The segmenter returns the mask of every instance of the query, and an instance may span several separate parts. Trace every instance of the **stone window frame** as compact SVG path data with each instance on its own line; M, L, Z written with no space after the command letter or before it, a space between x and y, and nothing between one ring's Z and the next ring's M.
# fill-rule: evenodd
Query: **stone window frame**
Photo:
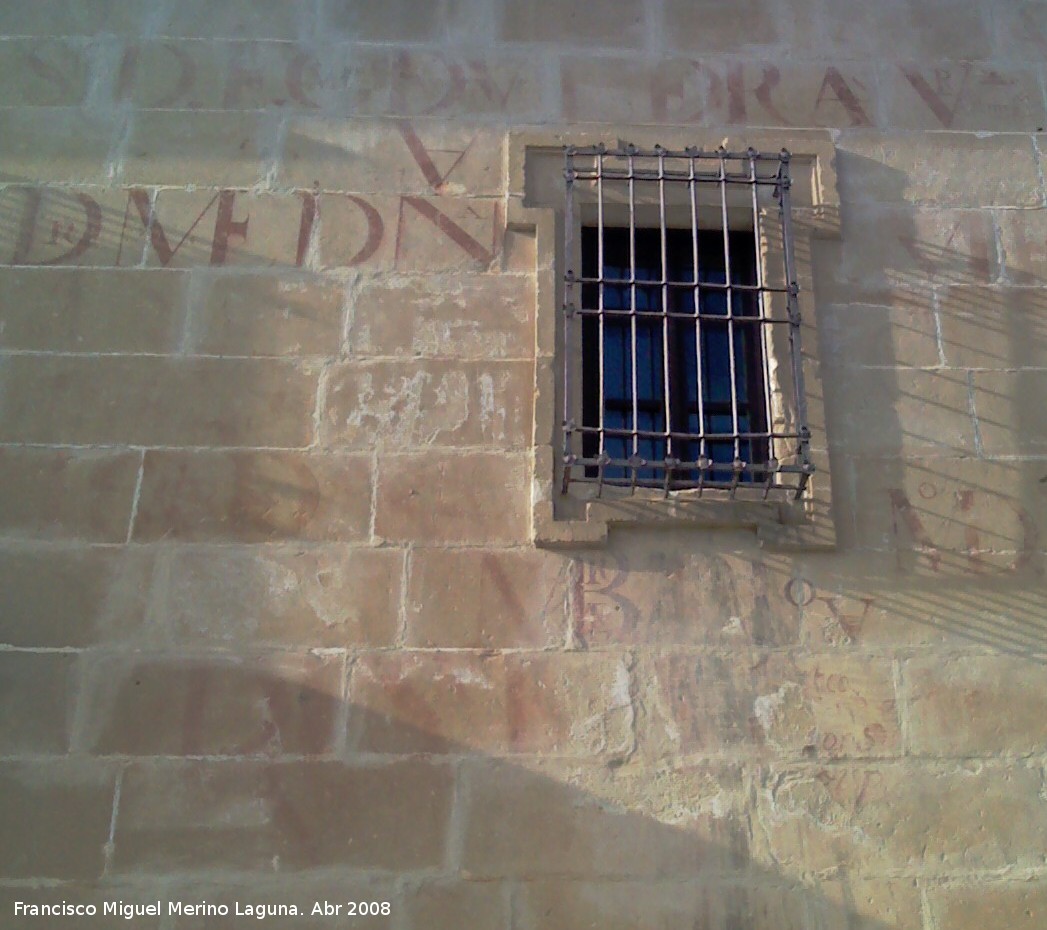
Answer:
M795 131L726 134L708 130L628 126L605 129L520 129L509 132L506 229L512 234L533 237L535 262L535 365L531 500L531 538L536 546L554 548L604 546L611 525L710 528L748 528L754 530L761 545L776 548L835 548L836 536L823 393L821 385L817 309L812 257L813 239L840 237L839 202L835 165L835 148L829 131ZM711 152L721 147L731 151L790 151L793 186L792 230L801 324L801 366L806 387L808 424L811 434L811 457L816 470L800 500L731 500L726 492L706 493L699 499L691 492L672 492L667 499L658 491L620 498L578 499L562 494L562 399L558 373L564 354L562 330L562 284L564 272L564 146L617 148L623 140L649 150L656 145L679 150L694 146Z

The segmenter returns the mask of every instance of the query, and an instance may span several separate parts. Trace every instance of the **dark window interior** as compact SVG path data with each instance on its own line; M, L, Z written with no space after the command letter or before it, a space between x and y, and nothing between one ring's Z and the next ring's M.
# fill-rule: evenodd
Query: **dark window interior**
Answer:
M660 316L665 295L670 313L695 314L694 265L692 230L668 229L666 240L666 279L677 285L636 285L636 386L632 384L632 330L629 316L603 315L603 363L604 450L611 459L626 460L634 453L632 429L665 433L665 320ZM673 458L694 463L703 453L715 465L704 475L706 484L730 484L734 479L735 442L732 409L728 321L700 320L702 424L699 420L696 320L668 318L668 375ZM767 462L767 438L743 436L767 431L767 417L758 302L756 292L732 291L735 387L739 457L749 465ZM599 228L582 228L582 277L603 279L603 310L630 310L631 285L611 282L630 279L630 229L604 227L603 268L599 267ZM589 315L583 318L583 425L599 426L599 317ZM713 230L697 232L698 283L724 284L726 280L723 232ZM661 232L656 228L635 231L635 277L637 281L663 281ZM732 232L728 239L732 284L756 285L756 257L752 233ZM665 436L639 436L636 453L650 463L662 463L669 452ZM726 317L728 295L722 290L699 290L700 313ZM605 482L627 484L632 481L632 468L610 464L603 469ZM582 284L582 308L599 309L599 283ZM699 481L697 470L675 469L672 485L683 488ZM640 468L637 474L638 483L662 484L663 468ZM599 456L599 434L586 432L582 443L585 458ZM740 481L763 480L763 475L745 469ZM636 394L637 420L633 423L633 390ZM598 469L590 465L586 474L594 478ZM697 433L706 435L704 451Z

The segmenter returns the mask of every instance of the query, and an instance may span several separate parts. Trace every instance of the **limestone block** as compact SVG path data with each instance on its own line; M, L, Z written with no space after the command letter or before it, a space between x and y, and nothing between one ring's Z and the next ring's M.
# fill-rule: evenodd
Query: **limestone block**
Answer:
M629 930L638 926L655 930L671 930L699 919L703 930L726 930L741 926L755 930L804 930L808 925L808 901L816 896L799 888L790 889L720 878L698 884L646 880L608 881L588 880L527 882L520 891L521 930L552 930L556 927L575 927L598 926L607 930ZM838 930L841 924L827 922L823 925Z
M530 444L532 424L533 362L411 361L337 363L329 369L320 437L321 445L363 450L375 448L402 451L419 446L480 446L492 448L521 448Z
M391 42L395 43L437 41L446 40L448 33L457 33L462 26L462 19L471 14L474 19L483 15L462 0L445 0L420 7L409 0L395 0L382 4L374 4L357 0L333 0L323 7L322 24L323 33L357 41Z
M625 660L616 656L553 653L482 655L461 652L376 653L362 656L354 663L350 685L350 745L364 752L397 753L539 753L575 756L620 755L632 749L633 708L629 688L629 673Z
M1042 321L1047 302L1047 291L1029 288L978 288L952 287L943 291L940 297L940 313L943 349L946 363L952 366L975 368L1047 367L1047 332Z
M452 550L418 548L411 555L406 605L406 641L409 646L448 648L547 648L565 642L568 565L560 555L540 551Z
M517 543L528 537L529 500L522 490L528 485L528 465L523 455L513 454L434 452L380 456L378 462L375 521L376 536L392 541L444 543L484 543L490 545Z
M323 268L358 268L371 271L436 272L482 271L492 269L501 255L504 218L501 201L493 199L377 195L332 194L321 196L320 208L323 219L319 235L320 262Z
M648 750L658 755L740 749L766 749L795 756L814 755L829 757L897 755L901 749L901 733L891 667L885 660L859 659L842 655L800 656L747 652L724 657L676 653L654 656L648 669L647 705L652 715Z
M178 349L184 324L186 280L183 274L124 271L117 272L71 269L25 269L0 270L0 347L29 351L174 353Z
M438 356L458 358L527 358L534 352L534 279L508 275L456 275L449 277L413 277L379 278L365 283L354 298L349 337L351 349L356 356Z
M967 61L929 63L903 62L892 63L881 72L880 92L885 102L886 124L892 129L999 131L1034 131L1043 126L1046 116L1036 71L1028 66L990 65ZM1013 55L1013 43L1007 55Z
M97 878L101 875L104 862L104 847L109 835L116 775L112 767L90 760L50 759L45 762L5 762L0 765L0 831L7 838L17 837L19 841L0 844L0 876L16 879L30 878L75 879Z
M973 402L983 448L988 455L1030 454L1042 454L1047 446L1047 409L1042 401L1047 385L1047 370L1030 370L1012 371L977 371L973 373Z
M68 750L70 718L75 687L73 672L75 656L63 653L34 653L3 651L0 655L0 753L7 755L47 753L62 754Z
M887 295L890 305L882 306L860 303L827 306L819 315L819 334L823 364L834 367L871 366L906 367L932 367L940 363L933 298L927 290L894 289Z
M1043 286L1047 283L1047 210L1003 210L997 212L996 218L999 225L1004 277L1009 283L1020 285Z
M703 793L709 791L708 772L694 771L679 779L677 789L688 799L678 820L663 822L615 798L603 799L569 782L573 774L539 768L535 771L493 760L476 760L465 765L463 784L464 842L461 865L465 876L481 879L512 878L567 880L592 877L692 880L708 872L719 875L746 867L748 846L747 830L735 812L705 805ZM738 777L738 772L721 765L712 780L721 783ZM712 790L715 796L721 794L719 784Z
M920 754L965 756L1039 752L1047 736L1047 699L1043 692L1043 666L1040 660L1008 656L915 657L902 663L903 691L906 697L909 736L913 751Z
M627 0L601 0L583 5L565 5L554 0L534 0L534 2L509 4L502 8L498 34L499 40L513 42L557 42L571 45L577 44L624 47L638 47L643 45L645 26L644 8Z
M121 0L83 0L72 5L65 0L41 0L35 3L6 6L0 12L0 34L11 36L92 36L99 34L134 35L143 27L147 8L136 4L129 4Z
M672 47L686 52L730 54L750 51L753 47L773 45L780 40L781 35L776 6L771 0L746 0L728 9L714 0L668 0L665 6L664 19L666 36Z
M145 445L215 445L304 446L310 443L318 371L279 360L157 358L140 356L81 357L71 356L12 356L0 362L0 392L6 399L0 405L0 438L6 441L79 444L130 443Z
M74 41L15 39L5 39L0 45L0 82L5 88L5 107L40 106L78 106L83 102L87 92L90 49L85 43ZM52 114L43 114L45 120L51 118Z
M386 193L462 195L480 196L504 193L503 158L505 131L442 121L408 120L321 119L321 117L290 119L284 144L279 179L282 184L309 189L317 185L324 190L363 193Z
M265 119L252 114L193 112L178 110L139 111L132 118L130 134L120 161L119 180L130 184L181 185L190 184L214 187L250 186L260 183L264 174L264 162L271 148L271 126Z
M837 163L841 199L850 203L885 203L900 202L951 208L998 206L1033 207L1042 203L1037 161L1030 137L1021 135L933 134L912 133L893 135L854 133L841 138L837 152Z
M430 116L446 119L514 121L538 121L547 114L544 97L546 77L543 67L536 65L537 49L526 52L499 51L487 54L483 48L473 49L466 55L453 50L437 51L432 49L362 44L352 46L348 59L339 47L333 65L339 76L340 92L329 95L328 109L345 116L392 116L402 118Z
M929 874L1005 867L1034 868L1043 860L1041 837L1047 825L1047 804L1041 795L1039 768L1023 765L959 764L955 765L899 763L857 767L791 768L768 772L759 800L759 815L779 868L814 870L858 865L867 871L889 869L916 869Z
M1032 62L1041 61L1047 46L1047 12L1038 3L1027 0L1020 0L1001 9L995 16L998 25L997 44L998 49L1009 58Z
M154 553L144 549L121 550L113 548L18 548L0 548L0 588L4 593L4 608L0 615L0 644L29 647L80 647L100 643L111 643L135 637L143 629L154 564Z
M848 452L885 456L893 454L957 455L975 452L975 435L966 372L895 369L844 369L826 371L823 382L830 425L829 440L831 445Z
M161 874L192 869L270 870L276 856L282 872L329 867L399 870L434 868L443 865L454 778L448 765L421 760L405 760L381 764L346 764L339 762L192 762L141 764L127 770L121 797L121 815L117 821L114 867L117 873Z
M0 498L0 534L7 537L45 539L75 539L99 542L122 542L126 539L141 458L138 452L84 451L8 447L0 449L0 484L6 491Z
M1047 886L1042 880L1013 881L967 883L935 886L928 890L931 910L940 925L961 930L973 930L996 923L1014 930L1035 930L1043 925L1047 915Z
M172 554L164 624L175 641L197 645L252 646L285 646L331 648L392 646L399 628L400 590L404 554L392 549L374 550L327 545L304 548L270 547L180 547Z
M205 297L191 307L187 349L190 353L224 355L335 356L341 348L345 298L343 287L316 279L297 279L287 276L263 275L217 276L206 283Z
M107 167L111 151L120 128L108 118L76 109L55 109L23 108L0 110L0 181L7 184L47 181L102 183L107 179ZM54 197L72 199L68 192L55 192ZM3 238L24 231L16 227ZM56 235L60 236L64 230L59 229Z
M156 655L98 655L85 659L83 689L78 710L77 750L98 754L141 755L316 755L332 750L341 701L342 657L284 653L272 656Z
M167 10L158 30L160 36L240 39L249 38L272 39L296 39L311 36L314 19L314 6L305 0L254 0L228 3L216 6L203 0L182 0Z
M473 930L504 930L509 920L508 890L499 883L436 880L427 882L408 892L403 906L410 926L432 930L458 930L466 926Z
M308 194L253 194L228 190L218 191L164 190L157 195L149 226L149 240L144 260L147 265L167 267L220 266L255 267L290 266L301 267L307 262L313 237L317 210L315 196ZM140 191L132 191L128 212L144 221L150 213Z
M135 541L170 539L256 543L281 540L350 541L368 538L372 479L369 456L329 456L282 452L148 452L145 457L142 485L134 532Z
M734 648L750 645L786 645L798 639L798 612L785 596L788 575L748 554L735 552L714 536L697 551L686 552L668 536L643 543L623 538L621 547L579 556L573 566L571 603L573 635L586 648L653 645L719 645Z
M913 879L865 879L848 876L836 880L818 881L812 894L811 910L828 930L876 930L886 925L895 930L923 930L924 924L920 885Z
M0 208L11 220L0 225L0 265L70 266L133 266L141 264L150 214L149 194L142 192L129 196L129 192L95 188L14 186L0 190ZM75 158L91 148L69 148L69 135L61 132L60 121L44 125L57 130L63 151ZM55 173L68 179L77 173L62 167ZM141 210L135 208L135 197Z
M248 110L273 108L312 110L320 106L326 86L319 60L309 47L289 42L216 41L212 39L192 41L166 39L135 42L124 47L114 91L117 102L129 101L134 107L146 109L213 109Z

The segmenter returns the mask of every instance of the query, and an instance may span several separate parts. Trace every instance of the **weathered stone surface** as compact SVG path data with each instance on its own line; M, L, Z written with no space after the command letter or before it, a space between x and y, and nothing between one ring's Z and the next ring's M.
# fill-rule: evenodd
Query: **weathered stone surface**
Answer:
M34 653L2 651L0 655L0 754L9 755L43 753L64 753L68 748L69 727L74 690L73 672L75 657L64 653Z
M418 549L411 554L406 606L407 619L406 636L407 645L424 647L501 648L545 648L565 642L568 565L562 556L542 552Z
M369 536L371 481L370 459L362 456L331 456L275 452L146 452L140 501L133 536L138 542L162 539L257 542L297 539L343 541L359 540Z
M990 455L1042 454L1047 446L1047 408L1042 402L1047 385L1047 370L1021 370L1017 371L978 371L973 373L973 403L983 450Z
M510 4L502 8L499 26L500 40L515 42L560 42L569 36L573 43L609 46L632 47L641 45L645 17L643 7L625 0L599 0L584 7L564 7L553 0L538 0L528 4Z
M478 760L463 767L463 810L465 837L462 859L462 873L471 878L492 879L501 877L567 879L587 877L686 878L744 868L748 846L745 830L735 812L703 803L721 795L723 783L738 778L739 772L721 767L710 772L698 770L678 776L677 788L689 799L674 819L664 823L636 809L635 804L597 797L576 785L563 783L567 773L539 768L535 772L504 762Z
M280 275L255 275L218 276L210 282L203 300L192 307L188 333L188 351L192 353L222 355L332 356L341 348L344 308L344 290L339 286L309 279L294 280Z
M533 353L534 282L530 278L511 276L456 275L452 277L415 277L375 280L364 284L354 298L349 340L353 354L365 356L439 356L461 358L525 358Z
M936 656L932 658L914 658L901 663L908 722L908 732L913 752L927 755L964 756L1039 752L1047 738L1047 701L1043 691L1043 663L1038 659L1025 659L1009 656Z
M1021 135L929 134L908 133L903 135L862 134L854 133L841 140L837 154L837 165L841 199L855 203L882 203L903 202L952 208L993 206L1032 207L1041 205L1038 166L1030 137Z
M1047 292L1029 288L974 288L952 287L944 290L940 299L940 312L943 350L947 364L960 367L985 368L1047 367L1047 333L1042 324L1043 314L1047 306Z
M89 48L83 42L30 39L7 39L0 44L0 83L5 87L5 107L36 106L76 106L82 103L87 92Z
M829 757L897 755L902 743L891 665L887 661L839 656L794 656L778 653L750 653L710 656L675 653L654 657L639 677L650 684L643 692L651 719L649 751L658 755L743 749L763 749L786 755L820 755Z
M503 161L504 131L436 121L331 120L313 117L291 120L284 143L280 181L290 186L362 193L430 194L479 196L500 194L504 191Z
M810 904L818 895L800 888L792 889L746 883L727 878L699 884L655 881L537 881L524 884L519 895L522 930L552 930L557 927L598 926L607 930L629 930L638 926L655 930L672 930L698 919L703 930L726 930L741 926L755 930L803 930L810 926L808 915ZM822 916L824 926L839 930L850 926L858 930L867 930L863 924L846 925L836 914L836 921Z
M163 353L177 352L184 323L185 279L182 274L127 271L114 272L72 269L25 269L0 270L0 347L28 351Z
M94 36L101 33L124 35L136 33L143 26L146 8L116 0L85 0L72 5L62 0L41 0L31 5L16 5L0 10L0 34L14 36Z
M229 657L183 654L174 656L102 655L85 660L84 683L78 714L77 750L98 754L143 755L316 755L332 750L341 699L342 657L286 654L259 657L243 656Z
M264 170L264 161L272 147L272 130L267 122L252 114L212 113L197 113L175 110L139 111L133 116L130 134L120 161L120 180L134 184L175 185L193 184L214 187L250 186L261 182Z
M182 0L177 5L168 9L158 29L160 36L239 39L248 38L277 39L295 39L309 35L313 20L313 6L305 0L261 0L248 4L232 3L217 7L203 0Z
M1039 769L1027 765L958 764L954 766L901 763L871 767L796 768L768 772L759 801L759 817L779 868L817 870L860 863L867 869L906 868L936 874L962 869L997 869L1005 865L1032 868L1043 862L1041 837L1047 825L1047 804L1041 795Z
M112 814L115 771L95 761L52 759L45 762L29 763L0 762L0 831L7 838L17 837L19 841L0 844L0 876L7 878L67 879L96 878L101 875Z
M1047 919L1047 884L1038 880L965 883L935 886L928 890L931 911L941 926L964 930L994 925L1003 926L1017 930L1037 930Z
M1045 111L1038 78L1031 68L981 64L968 61L927 64L916 62L897 62L881 70L880 92L884 99L887 125L892 129L1011 131L1020 128L1031 131L1044 125ZM1009 58L1013 53L1013 44L1008 53Z
M565 654L503 654L488 656L460 652L420 653L394 654L378 653L360 657L353 666L350 688L350 744L366 752L398 753L427 752L549 753L572 756L621 755L633 747L633 710L626 659L613 656Z
M0 180L6 184L42 181L59 181L97 183L105 180L109 155L117 136L118 126L107 118L89 117L78 109L42 110L28 108L0 110ZM40 118L43 112L47 113L47 119Z
M469 453L458 454L433 452L410 455L387 455L379 458L376 495L375 534L383 539L408 542L509 544L523 541L528 531L528 502L520 492L526 485L526 463L521 456L513 454Z
M826 307L819 320L819 329L826 363L830 365L856 365L902 367L931 367L940 363L936 322L931 296L927 291L898 290L889 294L890 306L859 304Z
M826 370L823 384L829 416L834 424L829 436L830 443L843 451L885 456L892 454L959 455L975 453L975 423L970 410L970 394L965 371L890 369L844 369Z
M503 930L509 919L510 910L508 889L499 883L490 882L431 881L409 892L403 905L410 926L435 930L457 930L466 926L473 930Z
M713 0L667 0L664 12L666 36L673 47L688 52L728 54L749 51L754 47L776 44L780 37L778 18L773 0L746 0L729 10ZM739 21L747 23L746 29L739 29Z
M735 551L736 538L723 543L713 540L696 552L685 552L669 537L628 540L606 552L580 555L573 566L572 623L574 637L585 647L597 648L615 645L720 645L734 647L749 645L784 645L798 641L798 615L794 605L788 602L784 594L789 578L778 569Z
M304 446L312 441L312 420L318 376L317 370L277 360L200 359L127 357L18 356L0 360L0 438L6 441L73 444L128 443L145 445ZM85 397L91 398L90 406L82 404Z
M7 447L0 449L0 485L5 489L0 498L0 535L17 538L56 539L75 539L98 542L123 542L127 536L135 488L142 457L137 452L84 451Z
M839 879L817 882L811 897L810 912L829 930L876 930L886 925L897 930L924 930L923 908L919 883L911 879L864 879L847 876Z
M275 107L309 110L319 107L325 88L320 62L312 49L296 43L265 41L216 41L209 38L200 42L170 39L141 41L125 45L113 93L118 102L128 101L136 107L148 109L214 109L247 110Z
M999 225L1004 278L1011 284L1041 286L1047 282L1047 210L1003 210L994 214Z
M520 448L530 443L532 426L530 397L533 392L534 367L532 362L382 361L378 362L335 364L330 370L321 425L321 444L326 447L404 451L417 446L481 446L495 448Z
M77 647L132 638L143 629L154 564L154 554L147 550L125 550L95 547L69 548L0 548L0 589L4 592L3 609L0 613L0 644L27 647Z
M308 257L315 224L316 198L311 194L271 194L226 190L187 190L171 188L158 192L151 215L149 243L145 250L144 264L156 267L234 266L239 267L303 267ZM139 192L132 191L134 206L128 205L129 213L149 216ZM217 117L224 114L208 114Z
M163 624L178 643L215 644L236 648L264 645L334 648L393 645L400 624L399 607L403 552L391 549L374 550L328 545L304 548L272 547L185 547L172 554Z
M998 11L994 17L998 25L998 48L1014 59L1033 62L1041 60L1047 45L1047 12L1038 3L1026 1L1008 5Z
M349 765L337 762L254 763L250 762L188 762L131 766L125 777L115 843L115 870L119 873L162 873L213 868L269 870L276 856L283 871L327 867L402 870L440 867L444 860L453 784L450 767L416 759L373 765Z
M435 272L483 271L492 269L501 254L504 219L502 201L493 198L427 197L406 194L399 197L389 195L325 194L319 199L323 219L319 235L320 265L325 268L359 268L372 271Z

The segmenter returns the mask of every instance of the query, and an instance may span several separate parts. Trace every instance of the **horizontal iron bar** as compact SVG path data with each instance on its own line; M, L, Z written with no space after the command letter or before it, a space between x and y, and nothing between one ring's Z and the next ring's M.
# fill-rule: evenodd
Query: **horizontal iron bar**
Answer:
M710 183L719 184L725 182L730 185L752 185L774 187L781 183L781 179L775 176L758 176L754 179L748 174L736 174L728 172L724 175L698 174L693 175L674 172L661 173L654 171L635 170L631 172L623 169L604 168L600 170L581 167L573 169L573 180L593 180L624 181L628 180L645 181L658 181L663 180L668 183Z
M575 308L565 312L591 317L617 317L628 318L635 316L639 319L649 318L653 320L659 320L666 317L672 319L713 321L726 323L730 320L736 323L792 324L792 320L788 318L766 318L736 314L732 315L701 313L697 314L691 313L638 310L620 310L589 308Z
M602 432L607 435L619 438L630 438L634 436L643 439L664 439L668 437L692 441L728 442L736 438L740 440L773 438L778 439L801 439L801 434L794 432L785 433L776 431L725 433L694 433L673 431L635 430L620 428L589 426L574 426L565 428L568 434L580 433L595 434Z
M664 286L710 291L730 291L791 294L793 289L787 287L776 287L741 284L723 284L715 282L658 280L622 278L581 277L569 272L564 279L570 283L599 284L615 286L660 287Z
M732 462L715 462L681 461L668 464L663 461L645 459L638 462L632 462L626 459L607 459L602 462L598 458L584 457L574 457L570 463L572 468L585 467L621 468L631 471L646 469L677 472L686 471L695 471L706 473L713 471L735 471ZM741 468L736 471L766 474L783 474L808 475L814 471L814 466L780 464L773 466L763 463L743 463ZM571 480L586 480L586 478L578 477ZM587 476L587 480L598 480Z
M735 151L688 148L681 150L674 150L657 148L647 150L634 147L618 147L613 149L605 146L596 145L583 147L575 146L565 146L566 154L570 156L589 156L602 155L606 157L615 157L687 159L746 160L753 159L767 161L790 162L791 154L785 149L775 153L763 153L755 150Z

